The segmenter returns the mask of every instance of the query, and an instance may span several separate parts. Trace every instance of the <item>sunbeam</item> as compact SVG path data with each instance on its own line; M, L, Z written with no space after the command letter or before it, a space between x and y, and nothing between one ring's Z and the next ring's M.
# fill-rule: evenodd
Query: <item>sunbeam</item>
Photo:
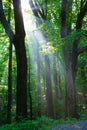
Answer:
M33 22L34 19L33 18L32 12L29 4L28 0L21 0L22 11L23 13L24 24L26 33L33 31L35 28L35 24Z
M31 61L33 65L33 68L36 69L36 65L33 63L35 63L37 58L36 57L36 50L37 46L39 46L39 50L41 63L44 63L44 55L49 54L51 60L52 60L53 54L54 52L55 54L55 48L50 44L49 43L49 42L45 36L44 36L42 31L41 30L37 28L36 21L37 18L33 15L31 8L29 4L29 1L27 0L21 0L21 2L23 14L24 23L25 29L28 48L30 55ZM39 21L39 18L38 19Z

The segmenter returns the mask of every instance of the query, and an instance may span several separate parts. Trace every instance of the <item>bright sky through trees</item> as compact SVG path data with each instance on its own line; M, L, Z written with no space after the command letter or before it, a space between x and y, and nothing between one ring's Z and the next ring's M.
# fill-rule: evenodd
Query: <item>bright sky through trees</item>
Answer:
M32 17L33 19L33 17L30 6L28 2L28 0L21 0L22 11L23 13L24 22L26 33L27 34L29 32L33 31L35 27L34 23Z

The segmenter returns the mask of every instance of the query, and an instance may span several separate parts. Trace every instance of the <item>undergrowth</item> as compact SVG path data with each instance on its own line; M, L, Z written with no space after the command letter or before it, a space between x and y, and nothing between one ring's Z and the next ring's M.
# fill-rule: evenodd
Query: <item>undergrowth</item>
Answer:
M36 119L38 120L29 121L31 120L24 121L18 122L20 123L16 122L9 125L5 125L1 127L0 126L0 130L52 130L52 128L59 124L66 124L73 123L78 121L87 119L87 115L86 117L85 112L82 116L81 114L81 118L78 120L74 118L67 118L66 120L62 119L58 120L51 119L47 117L44 117L44 116L40 118Z
M51 130L54 125L56 121L52 119L45 117L40 117L42 118L37 118L39 119L33 121L27 120L29 121L23 121L18 123L16 122L9 125L7 125L0 127L0 130Z

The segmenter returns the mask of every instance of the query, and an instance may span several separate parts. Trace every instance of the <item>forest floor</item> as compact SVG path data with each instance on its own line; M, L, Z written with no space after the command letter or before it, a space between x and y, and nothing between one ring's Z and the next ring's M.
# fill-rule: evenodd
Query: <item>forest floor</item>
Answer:
M29 120L23 120L19 122L12 122L14 123L4 125L4 123L0 128L0 130L87 130L87 114L83 115L80 119L81 120L78 120L74 118L67 118L65 121L64 119L56 120L43 116L40 118L35 119L37 120L31 120L33 121Z
M87 130L87 120L83 121L81 121L76 123L68 124L63 124L55 126L52 130Z

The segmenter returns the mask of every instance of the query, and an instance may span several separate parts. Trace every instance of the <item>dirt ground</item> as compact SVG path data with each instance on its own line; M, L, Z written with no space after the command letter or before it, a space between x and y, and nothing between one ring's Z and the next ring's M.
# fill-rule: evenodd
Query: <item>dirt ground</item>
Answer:
M87 130L87 120L85 121L81 121L76 123L68 124L59 125L55 126L52 130Z

